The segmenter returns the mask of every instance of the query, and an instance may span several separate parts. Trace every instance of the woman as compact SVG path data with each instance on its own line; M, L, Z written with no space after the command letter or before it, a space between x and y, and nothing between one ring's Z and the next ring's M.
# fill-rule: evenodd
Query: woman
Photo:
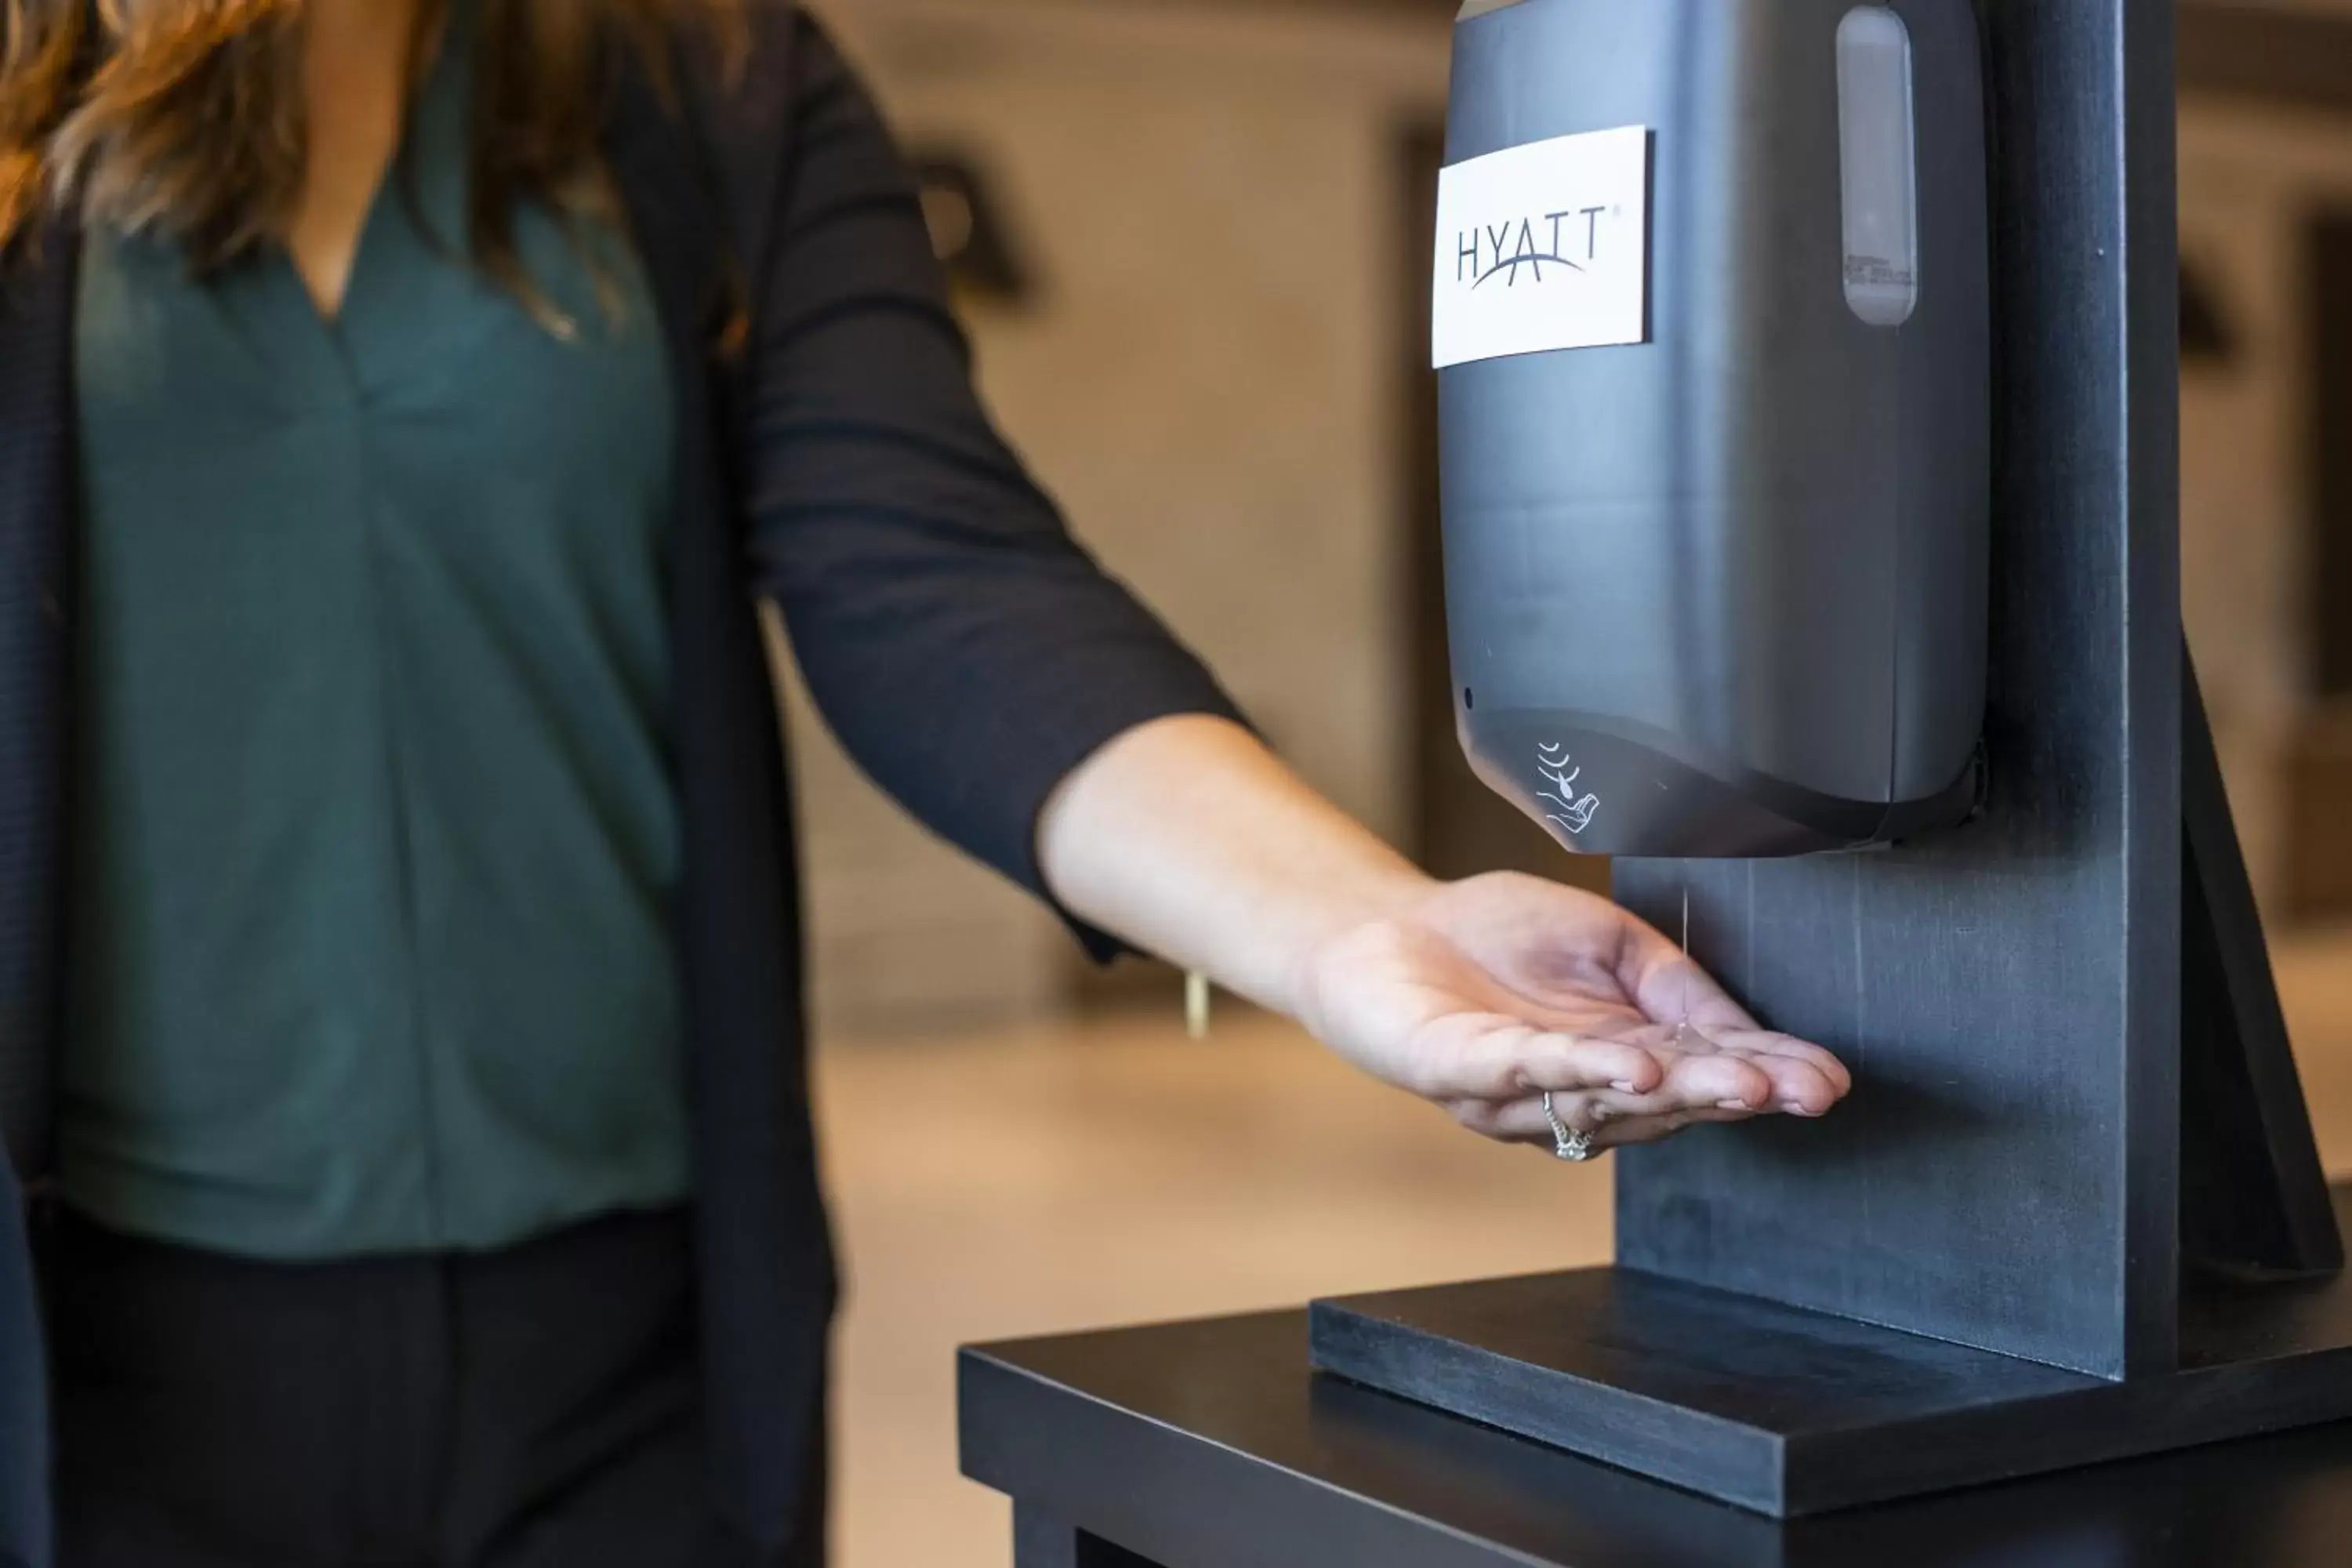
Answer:
M1294 1016L1349 1059L1493 1136L1586 1153L1711 1121L1830 1110L1849 1082L1826 1052L1761 1030L1660 936L1596 898L1517 878L1437 886L1301 784L1247 732L1206 673L1076 548L978 408L906 176L868 100L812 23L781 0L0 0L0 1105L31 1204L50 1353L42 1361L14 1192L0 1196L0 1552L43 1568L809 1564L821 1555L824 1335L834 1291L805 1100L789 809L753 601L781 605L816 698L860 761L940 832L1051 899L1098 954L1135 943Z

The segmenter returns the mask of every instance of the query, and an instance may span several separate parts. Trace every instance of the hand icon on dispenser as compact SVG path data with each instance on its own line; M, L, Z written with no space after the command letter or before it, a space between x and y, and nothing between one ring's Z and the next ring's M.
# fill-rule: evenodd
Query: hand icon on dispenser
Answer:
M1538 747L1539 773L1553 788L1538 792L1538 799L1548 807L1546 819L1572 836L1580 836L1591 826L1601 804L1597 795L1588 792L1580 795L1575 788L1583 770L1571 767L1572 757L1564 745L1545 744Z

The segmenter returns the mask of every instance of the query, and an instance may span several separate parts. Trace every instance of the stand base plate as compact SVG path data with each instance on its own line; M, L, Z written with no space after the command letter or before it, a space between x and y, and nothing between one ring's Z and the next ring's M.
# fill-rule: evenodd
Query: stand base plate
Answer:
M2352 1417L2352 1280L2283 1284L2191 1283L2183 1291L2179 1372L2116 1383L1884 1328L1615 1268L1318 1302L1311 1311L1313 1364L1345 1379L1776 1517L1795 1517Z

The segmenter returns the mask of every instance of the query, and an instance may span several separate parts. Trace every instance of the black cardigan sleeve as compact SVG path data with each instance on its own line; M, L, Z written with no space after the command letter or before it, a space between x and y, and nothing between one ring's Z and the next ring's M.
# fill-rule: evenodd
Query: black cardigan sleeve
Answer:
M781 606L802 671L826 720L861 766L934 831L1036 891L1045 891L1034 846L1036 818L1055 785L1104 742L1149 720L1185 712L1238 716L1202 665L1073 540L1056 510L994 428L973 389L969 348L950 310L912 177L866 90L818 26L803 18L795 48L793 159L781 182L746 367L751 544L759 586Z

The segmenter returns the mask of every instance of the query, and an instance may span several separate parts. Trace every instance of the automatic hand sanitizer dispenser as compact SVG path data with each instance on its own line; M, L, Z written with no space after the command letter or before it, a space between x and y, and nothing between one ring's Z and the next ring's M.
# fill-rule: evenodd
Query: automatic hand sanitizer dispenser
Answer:
M1433 344L1441 387L1447 593L1460 734L1476 772L1575 851L1664 858L1781 856L1886 842L1959 820L1973 807L1985 689L1990 469L1987 195L1978 26L1968 0L1469 0L1458 20L1448 155L1438 212Z

